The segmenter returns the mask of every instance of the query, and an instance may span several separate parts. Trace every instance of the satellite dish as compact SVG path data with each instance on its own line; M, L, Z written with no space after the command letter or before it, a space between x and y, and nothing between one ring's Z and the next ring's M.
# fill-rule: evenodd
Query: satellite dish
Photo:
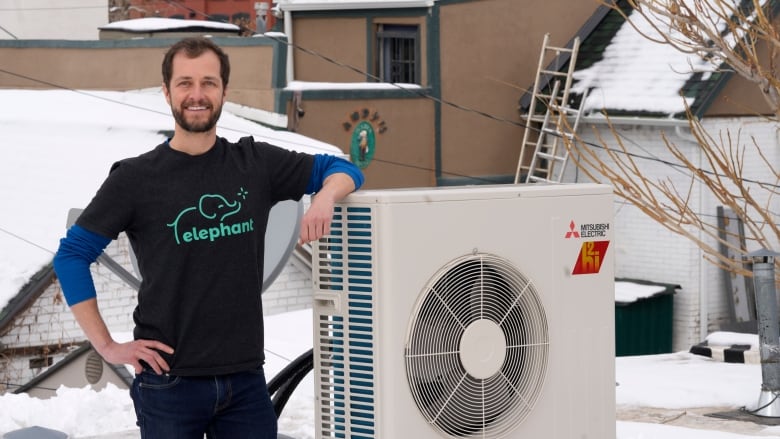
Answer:
M265 254L264 258L262 292L266 291L282 271L296 245L298 239L301 220L303 213L303 201L288 200L277 203L270 211L265 237ZM84 209L73 208L69 210L66 226L70 229ZM130 257L134 271L139 280L142 279L134 251L130 248Z
M266 291L281 272L293 251L298 240L301 220L303 213L303 205L302 201L287 200L276 204L271 210L265 236L265 249L262 291Z

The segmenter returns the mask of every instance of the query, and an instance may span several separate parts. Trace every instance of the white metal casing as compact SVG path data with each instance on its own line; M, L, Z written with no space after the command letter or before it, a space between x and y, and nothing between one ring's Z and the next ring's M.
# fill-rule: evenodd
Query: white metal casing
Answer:
M314 298L314 361L316 408L316 438L365 439L489 437L564 439L615 439L614 311L614 264L612 188L597 184L556 185L499 185L379 190L364 190L350 195L337 206L330 235L313 244ZM545 324L547 342L542 375L522 378L538 382L537 393L517 403L527 414L503 430L459 432L443 431L423 415L414 398L406 363L410 331L421 302L437 275L454 261L474 255L491 255L506 261L532 283L543 309L540 318ZM583 259L588 252L595 254L595 261ZM464 404L478 404L477 394Z

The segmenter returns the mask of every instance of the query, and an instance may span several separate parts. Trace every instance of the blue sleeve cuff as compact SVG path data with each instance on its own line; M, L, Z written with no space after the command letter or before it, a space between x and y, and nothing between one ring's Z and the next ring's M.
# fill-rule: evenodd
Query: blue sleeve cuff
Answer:
M67 232L66 237L60 240L60 245L53 261L53 265L65 297L68 306L96 297L96 291L89 266L96 260L111 241L111 239L107 238L74 224Z
M364 176L361 170L354 164L346 160L333 155L321 154L314 155L314 162L310 179L306 189L306 193L310 194L318 192L322 187L324 180L329 176L336 173L345 173L351 177L355 186L355 190L359 189L362 185L364 181Z

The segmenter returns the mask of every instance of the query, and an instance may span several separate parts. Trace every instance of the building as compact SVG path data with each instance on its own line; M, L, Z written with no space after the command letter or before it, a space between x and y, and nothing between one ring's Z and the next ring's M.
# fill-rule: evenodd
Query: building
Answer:
M641 168L649 178L669 179L674 187L691 188L691 204L705 215L717 215L718 202L705 189L668 167L662 134L678 143L686 154L696 156L698 147L686 130L687 122L679 111L657 106L651 95L677 96L681 91L692 99L696 116L713 132L740 132L755 139L770 162L776 162L780 151L773 123L759 117L766 109L744 105L759 101L754 87L738 76L723 73L706 78L670 68L665 58L651 58L653 42L640 40L624 59L610 51L630 26L598 3L554 0L532 4L513 0L279 0L277 31L249 38L217 38L230 55L236 67L228 98L236 106L235 111L266 124L335 145L365 170L367 188L412 187L513 182L522 142L526 127L523 99L535 80L542 41L547 33L553 46L566 47L577 37L582 43L576 66L574 96L590 87L607 92L606 82L585 83L588 69L598 66L600 78L628 79L623 96L634 97L631 109L594 103L579 132L588 142L597 143L606 126L597 113L604 108L615 114L618 131L637 151L650 150L655 158ZM729 306L723 273L705 260L698 247L669 232L631 206L619 201L616 205L616 275L621 278L642 279L682 286L674 298L674 350L685 350L728 322ZM159 58L172 40L149 38L136 40L92 41L0 41L0 88L49 88L54 83L68 88L126 90L159 85ZM752 153L747 164L759 180L775 178L760 165L762 158ZM197 15L223 14L190 2ZM564 182L584 181L584 176L571 168ZM40 58L49 60L46 71L38 68ZM682 76L682 86L669 80L669 76ZM563 69L567 60L555 58Z
M186 0L173 2L158 0L110 0L110 22L140 18L155 17L213 21L233 24L242 28L242 33L246 35L264 32L273 28L275 18L269 12L272 0ZM262 23L259 28L256 23Z

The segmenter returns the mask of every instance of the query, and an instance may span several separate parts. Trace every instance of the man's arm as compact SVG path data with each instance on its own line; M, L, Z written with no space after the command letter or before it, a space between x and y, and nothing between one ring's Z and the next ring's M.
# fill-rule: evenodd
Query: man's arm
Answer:
M315 158L309 183L306 189L307 193L317 192L312 198L311 205L303 217L301 226L299 242L304 243L319 239L329 233L333 214L334 205L350 193L360 188L364 181L364 176L358 167L348 161L334 156L317 154Z
M310 206L302 219L299 243L307 243L319 239L329 233L335 203L342 199L347 195L356 189L356 183L350 175L345 173L335 173L328 176L324 181L321 189L312 197L312 201Z
M139 360L143 360L158 373L169 370L168 365L154 349L172 353L173 349L158 341L138 340L128 343L116 343L111 336L98 308L95 288L89 267L103 251L111 240L74 224L68 231L67 236L60 241L60 246L54 258L53 264L67 302L77 321L92 345L105 360L113 364L131 364L138 373L142 368Z
M117 343L111 336L99 311L96 298L91 298L71 306L71 310L81 328L97 352L108 362L112 364L129 364L133 366L136 373L140 373L142 369L141 360L148 364L158 374L166 372L170 369L169 366L156 350L173 353L172 348L160 342L151 340L137 340L125 343Z

